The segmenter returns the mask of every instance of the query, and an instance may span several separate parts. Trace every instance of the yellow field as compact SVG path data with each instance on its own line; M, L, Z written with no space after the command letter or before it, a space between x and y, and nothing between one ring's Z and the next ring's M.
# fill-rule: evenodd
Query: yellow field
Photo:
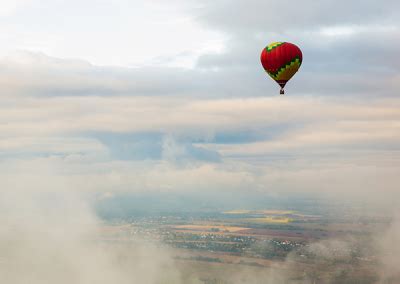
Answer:
M263 223L280 224L285 224L289 223L293 221L293 219L288 218L270 217L264 217L262 218L252 218L244 219L245 221L257 223Z
M229 226L219 225L179 225L174 227L175 229L182 230L182 229L187 230L201 231L205 231L209 232L212 229L217 229L223 232L236 232L249 229L250 228L240 227Z
M245 214L257 214L274 215L282 215L295 214L295 212L294 211L286 210L257 210L253 211L249 210L233 210L231 211L226 211L222 213L225 214L232 214L236 215Z

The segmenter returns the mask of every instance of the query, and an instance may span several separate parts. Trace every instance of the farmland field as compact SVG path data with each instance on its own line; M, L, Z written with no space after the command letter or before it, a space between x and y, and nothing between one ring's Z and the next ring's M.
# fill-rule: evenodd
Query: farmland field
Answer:
M379 264L376 249L371 245L375 234L387 226L387 219L383 218L369 221L347 214L334 216L327 214L286 210L267 209L263 210L239 210L193 214L186 218L163 215L147 218L134 219L129 223L120 222L116 225L106 225L104 231L108 242L128 241L132 236L143 236L170 248L175 262L189 284L194 279L200 283L258 283L264 283L260 279L277 277L277 283L331 283L332 279L342 279L344 283L372 283L378 277L375 272Z

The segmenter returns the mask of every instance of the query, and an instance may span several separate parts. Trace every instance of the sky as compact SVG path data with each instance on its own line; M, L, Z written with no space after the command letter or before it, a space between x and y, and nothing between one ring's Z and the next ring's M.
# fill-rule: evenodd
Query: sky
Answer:
M324 206L336 202L356 207L355 201L365 204L365 213L370 213L370 204L384 205L398 221L400 150L400 58L398 54L400 43L400 2L393 0L304 0L300 2L293 0L169 0L0 0L0 224L0 274L7 283L109 283L116 280L120 283L157 283L168 278L173 283L180 283L180 277L169 250L140 242L128 250L106 248L88 240L98 239L103 223L94 207L142 206L151 209L159 203L178 211L215 205L230 206L234 209L265 209L281 197L325 199ZM303 63L298 73L286 86L286 96L279 96L279 86L266 75L260 63L260 51L269 43L278 41L294 42L303 51ZM391 257L383 259L387 276L398 273L399 251L393 251L400 239L400 222L396 221L388 232L379 232L383 253Z
M398 54L400 43L400 22L397 12L400 8L399 1L303 1L301 5L289 0L274 1L176 0L172 1L108 0L1 0L0 10L0 178L6 187L23 187L28 184L46 185L60 182L76 191L101 199L128 192L197 193L213 196L217 193L236 194L308 194L372 200L389 200L398 194L400 155L400 61ZM302 50L304 58L300 72L287 84L285 96L278 96L279 88L263 71L259 61L260 52L268 44L277 41L295 42Z

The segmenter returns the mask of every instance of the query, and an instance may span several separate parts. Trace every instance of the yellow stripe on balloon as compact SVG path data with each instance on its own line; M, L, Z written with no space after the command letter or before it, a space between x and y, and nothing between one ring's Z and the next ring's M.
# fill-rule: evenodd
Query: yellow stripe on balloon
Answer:
M267 51L269 52L273 49L283 44L285 42L274 42L267 46Z

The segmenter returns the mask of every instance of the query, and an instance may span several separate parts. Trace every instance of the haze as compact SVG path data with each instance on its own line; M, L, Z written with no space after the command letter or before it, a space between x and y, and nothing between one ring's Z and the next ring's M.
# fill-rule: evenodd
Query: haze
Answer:
M148 216L167 211L176 214L224 210L265 210L282 206L302 210L298 200L311 200L315 206L331 205L334 212L340 212L339 204L358 209L361 216L386 216L385 230L373 246L381 251L378 283L388 283L399 276L399 251L394 248L400 240L398 214L400 155L400 56L399 1L302 1L301 5L290 0L208 1L188 1L98 0L76 1L2 0L0 6L0 200L0 278L9 283L186 283L171 247L144 241L141 235L129 249L109 247L98 244L104 223L117 219L126 221L133 214ZM279 86L267 77L259 62L259 55L263 47L273 41L295 42L302 49L304 58L300 72L287 84L285 96L279 96ZM273 284L288 280L273 268L267 279ZM290 265L291 255L282 265L286 270ZM258 278L241 282L236 283L257 283Z

